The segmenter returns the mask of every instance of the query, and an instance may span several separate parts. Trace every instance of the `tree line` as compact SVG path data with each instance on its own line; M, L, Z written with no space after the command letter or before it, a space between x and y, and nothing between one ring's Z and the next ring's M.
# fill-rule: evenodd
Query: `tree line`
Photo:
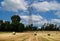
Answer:
M55 25L57 24L48 23L44 23L46 24L42 25L41 30L50 31L59 31L60 30L60 26Z
M30 31L36 31L40 30L38 31L43 30L51 31L52 29L52 31L55 30L59 30L59 26L58 28L57 25L51 24L46 23L48 24L44 23L46 24L43 25L42 26L39 30L38 27L34 26L32 25L34 24L32 24L25 26L22 22L21 24L21 20L20 16L16 15L14 15L11 17L11 21L13 22L0 20L0 31L11 31L9 32L13 31L17 32Z

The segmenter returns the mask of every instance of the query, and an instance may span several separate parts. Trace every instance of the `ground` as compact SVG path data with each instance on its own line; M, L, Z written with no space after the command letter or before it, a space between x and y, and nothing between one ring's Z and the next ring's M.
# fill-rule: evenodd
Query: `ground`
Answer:
M12 35L14 34L12 32L8 33L7 32L5 33L0 33L0 41L60 41L60 31L36 31L34 32L28 32L20 33L16 33L16 35ZM49 35L48 36L48 34L49 34Z

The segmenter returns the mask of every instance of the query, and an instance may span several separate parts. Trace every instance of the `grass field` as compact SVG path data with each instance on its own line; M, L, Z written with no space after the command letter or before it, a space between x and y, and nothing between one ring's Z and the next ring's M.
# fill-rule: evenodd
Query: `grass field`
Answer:
M0 34L0 41L60 41L60 31L40 31L36 32L28 32L20 33L16 33L16 35L13 35L11 32L9 33L6 32L5 34L5 32L1 33ZM50 36L47 35L50 34ZM35 35L36 34L38 35Z

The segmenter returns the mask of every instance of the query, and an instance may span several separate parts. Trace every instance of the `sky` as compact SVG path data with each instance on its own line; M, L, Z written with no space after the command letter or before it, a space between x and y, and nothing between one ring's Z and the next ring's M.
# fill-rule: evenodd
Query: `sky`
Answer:
M29 20L31 17L29 16L31 12L32 16L32 21L32 22L34 26L36 26L40 27L45 23L51 23L60 25L60 0L0 0L0 20L9 21L11 21L11 16L15 15L16 14L20 16L21 18L21 22L26 25L30 24L29 23ZM30 10L30 11L29 12L29 10Z

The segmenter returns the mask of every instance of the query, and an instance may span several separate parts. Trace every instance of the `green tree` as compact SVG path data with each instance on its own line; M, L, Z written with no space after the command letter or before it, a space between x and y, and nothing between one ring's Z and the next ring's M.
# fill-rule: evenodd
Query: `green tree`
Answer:
M0 32L2 29L3 20L0 20Z
M32 25L34 24L29 24L31 25L26 26L25 30L30 31L36 31L37 29L37 27L35 26Z
M47 23L45 24L40 28L43 30L48 30L48 31L52 30L56 30L56 25Z
M5 23L5 31L9 31L10 27L10 22L9 21L5 21L4 25Z
M11 26L12 27L12 31L21 31L21 33L24 29L24 26L21 22L20 24L21 19L20 16L16 15L13 15L11 18L12 21Z
M18 33L19 31L22 32L26 29L24 29L24 24L20 23L19 24L17 30L18 28Z
M13 24L18 24L21 20L21 18L17 15L13 15L11 18Z

